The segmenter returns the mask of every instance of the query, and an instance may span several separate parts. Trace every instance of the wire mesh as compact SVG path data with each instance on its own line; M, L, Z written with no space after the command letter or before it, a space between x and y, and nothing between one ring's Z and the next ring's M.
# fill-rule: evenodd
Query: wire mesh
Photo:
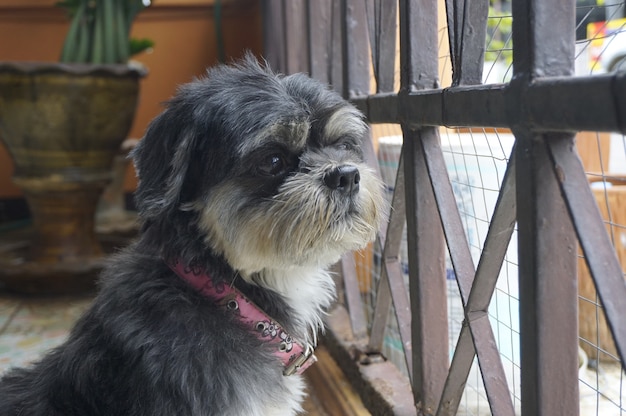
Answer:
M474 263L478 263L515 138L508 129L458 128L443 128L439 131L446 165ZM613 344L595 289L581 254L578 267L579 287L579 328L580 332L579 365L580 415L626 415L626 376ZM620 134L581 132L577 138L577 146L592 188L623 269L626 274L626 137ZM577 0L576 75L593 75L626 69L626 34L625 1ZM489 308L488 313L507 379L509 391L517 414L521 414L520 374L520 335L516 230L512 236ZM483 79L484 84L509 82L513 73L512 17L510 1L491 1L488 20ZM391 202L403 138L397 125L378 125L373 128L381 176L387 187L387 196ZM457 414L462 415L491 415L479 367L475 359ZM453 353L464 319L464 311L453 269L448 258L446 265L447 300L450 358ZM359 266L366 271L368 284L361 286L364 301L371 321L381 269L381 248L373 246L370 265ZM382 354L408 375L395 316L389 313ZM446 24L442 22L439 29L439 62L441 87L451 86L452 72ZM408 290L407 249L405 229L400 254L404 280Z

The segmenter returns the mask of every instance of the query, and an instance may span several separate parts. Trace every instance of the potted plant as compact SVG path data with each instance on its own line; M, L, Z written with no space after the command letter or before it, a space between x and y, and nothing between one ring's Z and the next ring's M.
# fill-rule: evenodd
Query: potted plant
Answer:
M137 104L140 78L146 74L142 66L127 62L131 55L151 46L149 41L130 41L129 34L134 17L147 5L144 0L66 0L58 4L68 10L71 20L59 63L23 62L0 62L0 136L15 164L13 180L23 191L33 218L33 233L29 241L22 244L5 245L0 254L0 280L10 289L25 292L65 292L85 289L93 284L93 278L103 262L103 251L94 229L94 214L100 194L111 178L111 163L131 127Z

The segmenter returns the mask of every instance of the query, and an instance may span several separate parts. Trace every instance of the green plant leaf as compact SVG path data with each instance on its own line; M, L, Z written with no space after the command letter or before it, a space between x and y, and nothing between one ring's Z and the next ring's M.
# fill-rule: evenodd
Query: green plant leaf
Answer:
M139 39L135 38L131 38L129 42L130 56L133 56L140 53L145 51L153 47L155 43L151 40L146 38Z
M93 39L92 48L92 57L91 61L95 64L100 64L105 63L105 55L104 50L105 44L104 17L102 8L102 4L103 0L97 0L95 14L95 22Z
M118 58L120 62L127 62L129 55L128 34L126 21L126 17L124 12L125 8L123 4L125 0L115 0L115 29L113 42L115 43L118 54Z
M71 21L61 55L61 62L119 63L125 63L131 54L135 54L154 46L151 41L144 39L137 41L130 41L129 37L131 26L137 14L146 7L143 0L61 0L56 3L57 6L65 9L70 17Z
M101 4L102 8L101 13L102 11L103 49L103 59L105 63L113 63L117 62L117 44L115 40L115 25L116 23L114 17L114 0L104 0Z
M78 0L74 0L74 3L77 3L78 7L73 11L74 17L71 23L66 36L61 55L61 62L72 62L77 58L81 38L82 26L86 13L86 7L87 9L86 1L79 2ZM69 4L69 1L64 2Z

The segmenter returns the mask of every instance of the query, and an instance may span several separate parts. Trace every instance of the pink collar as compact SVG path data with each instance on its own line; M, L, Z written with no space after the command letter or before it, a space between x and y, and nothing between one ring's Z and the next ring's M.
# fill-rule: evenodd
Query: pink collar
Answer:
M301 374L317 360L314 354L315 346L308 343L301 343L283 330L281 325L266 314L255 304L237 289L222 282L214 284L209 274L202 270L186 267L178 260L174 265L170 265L171 269L180 277L205 296L213 299L228 311L234 314L239 321L249 328L259 339L275 346L274 355L280 359L284 365L283 375Z

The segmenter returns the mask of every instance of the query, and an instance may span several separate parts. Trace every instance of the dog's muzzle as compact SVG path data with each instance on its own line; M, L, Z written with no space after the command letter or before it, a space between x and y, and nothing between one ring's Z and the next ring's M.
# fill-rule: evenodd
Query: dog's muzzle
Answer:
M325 185L332 190L336 190L343 194L350 195L356 194L359 190L360 176L358 168L352 165L343 165L333 168L324 174L323 180Z

